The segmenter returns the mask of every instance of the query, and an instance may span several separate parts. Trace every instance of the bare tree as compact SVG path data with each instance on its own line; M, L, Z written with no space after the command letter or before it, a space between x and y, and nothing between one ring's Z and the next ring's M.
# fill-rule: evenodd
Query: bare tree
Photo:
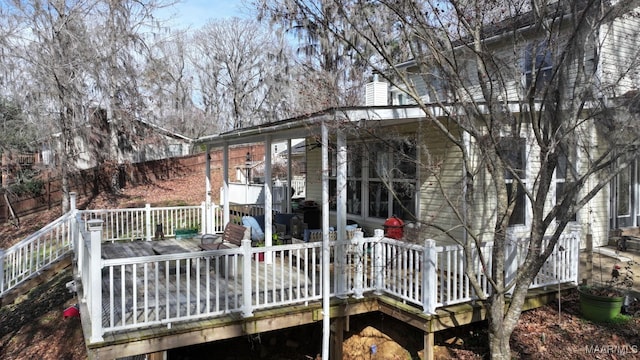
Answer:
M294 58L285 39L269 32L251 20L232 19L210 22L194 34L192 40L191 60L196 72L198 85L197 94L207 117L211 117L219 122L219 128L228 130L271 121L290 113L295 107L296 96L288 96L291 89L291 76L295 66Z
M212 123L206 121L204 111L196 106L194 100L197 96L195 78L196 74L192 65L190 53L190 45L187 40L188 34L181 32L171 32L165 39L157 40L151 47L149 59L143 75L142 87L144 92L149 94L149 118L159 125L169 128L181 134L195 138L207 134L213 133L218 129Z
M577 213L607 187L618 172L627 170L638 154L640 129L637 124L638 42L634 37L616 34L625 26L638 27L638 21L632 10L636 3L632 1L619 1L613 4L596 1L522 1L514 3L499 3L487 1L401 1L284 0L271 13L290 23L309 24L334 46L350 49L364 62L381 74L425 112L423 123L447 141L443 147L460 159L465 176L454 187L446 171L451 169L438 152L424 154L421 171L440 191L439 198L456 221L452 224L422 217L419 221L464 246L468 266L483 241L494 241L491 254L479 253L483 267L466 266L466 273L477 294L486 301L491 355L493 359L511 359L509 339L518 321L529 286L553 250L568 225L575 223ZM513 224L518 224L522 235L528 238L525 257L513 279L505 277L505 250L512 240ZM478 272L489 279L491 290L486 298L478 282ZM397 54L410 54L403 64L398 63ZM612 52L612 45L625 48L623 53ZM585 229L591 225L583 220Z
M2 12L10 16L13 31L3 40L6 50L2 59L4 64L12 64L19 68L22 74L20 86L15 86L9 91L23 99L27 119L32 119L42 126L42 134L56 134L58 159L57 166L62 179L63 201L63 211L68 207L69 178L81 153L91 152L97 157L93 159L98 165L110 160L117 164L122 162L123 152L130 151L135 140L136 127L145 103L137 82L139 69L143 67L146 53L145 32L152 28L153 22L151 12L161 4L155 1L141 3L133 2L103 1L39 0L29 1L11 0L2 5ZM104 108L107 113L106 119L109 128L89 130L88 125L92 119L105 118L101 113Z

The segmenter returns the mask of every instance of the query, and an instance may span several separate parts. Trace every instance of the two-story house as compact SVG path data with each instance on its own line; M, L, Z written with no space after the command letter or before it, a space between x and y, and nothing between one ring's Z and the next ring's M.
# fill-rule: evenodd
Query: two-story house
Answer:
M510 170L503 176L514 205L509 221L513 236L526 236L531 229L532 203L545 159L540 159L542 143L535 138L542 133L536 126L545 121L560 121L572 124L557 130L567 132L552 143L563 151L553 151L559 157L548 196L543 201L548 212L559 202L568 184L587 179L585 174L617 157L610 152L612 129L627 126L620 123L632 115L621 104L624 96L634 92L639 82L636 65L639 21L631 12L611 17L575 44L575 23L567 20L571 16L579 17L591 11L607 11L578 6L574 12L560 3L549 5L549 25L558 29L547 31L534 27L533 12L528 12L487 27L483 42L488 64L478 71L478 55L464 39L450 42L450 53L458 65L438 59L411 60L396 66L398 72L388 76L396 82L390 87L376 79L367 87L369 104L362 107L330 109L319 113L200 139L212 147L248 141L262 141L266 144L303 135L307 138L306 199L322 202L323 196L323 174L322 127L328 130L327 172L330 226L346 221L358 223L366 230L382 227L386 219L395 215L408 223L407 232L445 242L463 239L468 231L475 231L483 240L491 240L496 209L491 181L479 144L481 132L502 138L497 146L509 160ZM603 175L592 175L573 198L590 197L570 220L571 226L581 228L583 234L591 234L596 245L606 245L610 228L636 226L640 218L639 169L634 161L612 183L593 196L589 195ZM497 113L505 117L501 122L493 121ZM570 53L568 47L582 48ZM493 94L487 95L488 84ZM622 138L613 141L621 145ZM613 126L602 127L609 121Z

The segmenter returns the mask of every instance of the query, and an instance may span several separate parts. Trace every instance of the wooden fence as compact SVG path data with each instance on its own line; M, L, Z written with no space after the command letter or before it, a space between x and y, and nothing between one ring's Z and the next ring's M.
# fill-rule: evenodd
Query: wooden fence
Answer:
M118 170L116 182L120 187L145 183L172 178L197 171L203 171L205 164L204 154L200 154L183 157L152 161L124 166ZM18 218L42 211L51 209L60 205L62 197L62 183L60 177L49 177L42 180L43 184L41 194L34 196L25 195L18 197L12 194L6 194L12 208ZM93 196L113 185L114 177L107 174L99 168L84 170L72 175L70 179L70 191L76 192L80 198ZM0 223L7 222L11 217L9 206L5 200L4 190L0 189Z

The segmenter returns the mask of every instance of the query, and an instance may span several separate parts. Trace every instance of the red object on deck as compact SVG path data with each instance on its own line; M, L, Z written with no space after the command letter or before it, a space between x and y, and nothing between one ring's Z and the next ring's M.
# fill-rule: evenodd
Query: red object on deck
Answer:
M63 313L63 318L78 317L79 317L79 309L77 304L72 306L71 306L64 310Z
M385 237L396 239L402 239L403 235L404 222L395 216L395 215L388 219L387 219L383 225Z

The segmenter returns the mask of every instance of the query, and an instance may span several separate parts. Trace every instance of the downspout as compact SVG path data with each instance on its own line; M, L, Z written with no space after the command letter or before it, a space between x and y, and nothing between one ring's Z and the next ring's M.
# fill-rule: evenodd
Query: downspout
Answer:
M329 185L328 181L329 169L328 147L329 143L328 138L328 128L326 122L322 121L321 127L322 159L322 227L323 231L322 246L322 302L323 324L322 355L322 359L329 360L330 324L330 283L329 260L330 255L328 227L329 227Z

